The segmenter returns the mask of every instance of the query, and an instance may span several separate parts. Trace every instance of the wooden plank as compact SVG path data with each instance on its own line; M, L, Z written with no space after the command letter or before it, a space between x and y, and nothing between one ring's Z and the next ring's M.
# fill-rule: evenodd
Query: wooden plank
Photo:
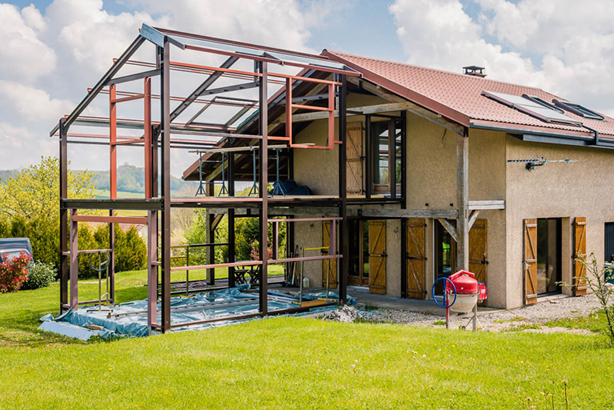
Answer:
M479 216L480 210L473 210L470 215L468 223L468 228L470 231L477 218Z
M468 206L468 210L501 210L505 209L505 200L481 200L479 201L469 201Z
M386 293L386 220L373 220L369 222L369 289L370 293L382 294Z
M524 282L525 304L529 305L537 303L537 249L535 245L537 242L537 219L526 219L524 222L524 258L523 262L524 268Z
M468 136L457 134L457 205L458 209L457 228L457 270L469 270L469 239L468 234L469 232L468 219L468 157L469 144Z
M407 251L406 255L407 259L407 297L421 299L425 299L427 293L426 290L426 239L425 232L426 224L424 219L418 218L412 218L407 221Z
M347 159L347 194L363 194L363 140L362 123L359 122L347 124Z
M458 215L458 211L454 209L403 209L381 208L366 208L361 210L361 215L365 217L380 218L433 218L437 219L441 218L448 219L456 219ZM350 215L354 210L348 210Z
M456 229L450 222L445 219L441 218L437 219L443 226L453 239L454 241L458 243L458 235Z
M404 111L409 107L410 103L406 102L400 102L398 103L394 103L378 104L374 105L348 108L347 116L356 115L374 114L398 111ZM329 112L325 111L317 112L292 115L292 123L311 121L329 118ZM277 125L285 122L286 120L285 116L280 116L270 125ZM338 110L334 110L334 116L336 117L340 116Z
M327 259L322 261L322 282L324 288L328 280L329 288L336 288L338 283L337 278L337 259ZM330 247L330 241L331 231L330 233L331 221L323 221L322 230L322 247ZM323 250L322 253L327 254L327 250Z
M582 296L587 294L586 273L586 269L581 260L586 258L586 230L587 222L586 217L574 217L574 265L573 288L573 296Z

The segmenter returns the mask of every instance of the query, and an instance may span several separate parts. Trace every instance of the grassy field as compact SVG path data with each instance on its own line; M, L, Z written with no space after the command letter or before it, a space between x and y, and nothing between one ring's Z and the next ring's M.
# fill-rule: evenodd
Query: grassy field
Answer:
M542 393L554 393L555 409L565 409L562 380L567 380L570 409L610 409L614 400L612 373L614 366L614 349L607 349L602 337L571 334L479 333L383 324L355 323L336 323L304 318L273 318L210 330L178 333L148 338L82 343L38 331L38 318L47 313L57 313L59 286L55 284L48 288L0 295L0 408L153 408L292 409L524 409L523 400L530 396L545 409ZM117 295L120 302L144 296L143 272L118 273ZM79 284L84 297L94 297L97 286L90 281Z

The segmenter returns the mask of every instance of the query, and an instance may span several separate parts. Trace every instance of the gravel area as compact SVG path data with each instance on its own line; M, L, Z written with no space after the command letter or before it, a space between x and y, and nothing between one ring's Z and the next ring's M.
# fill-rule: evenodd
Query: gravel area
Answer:
M600 308L599 302L593 294L581 297L557 297L529 306L511 310L504 310L478 313L478 318L483 330L494 332L519 328L529 332L540 332L549 333L553 332L590 333L590 331L579 329L556 328L540 327L547 322L559 319L587 316ZM325 314L323 319L345 322L365 321L370 322L388 322L418 326L429 326L442 325L445 319L443 316L419 313L398 309L388 309L364 310L346 306L341 309ZM450 319L450 328L456 328L469 322L470 316L451 314Z

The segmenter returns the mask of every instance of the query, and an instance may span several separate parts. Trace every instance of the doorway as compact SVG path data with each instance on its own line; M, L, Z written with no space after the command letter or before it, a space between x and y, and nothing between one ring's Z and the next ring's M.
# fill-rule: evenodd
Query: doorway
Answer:
M434 235L435 243L435 262L434 271L436 280L442 277L449 277L456 269L456 242L453 238L440 222L437 219L434 223L435 229ZM437 282L435 286L435 295L443 295L443 285L445 281L442 280ZM449 223L456 228L456 220L450 220Z
M537 295L544 295L561 293L561 288L560 283L562 279L561 259L562 239L562 220L559 218L543 218L537 220Z
M386 294L386 220L349 220L349 261L348 284L352 286L368 286L370 293Z

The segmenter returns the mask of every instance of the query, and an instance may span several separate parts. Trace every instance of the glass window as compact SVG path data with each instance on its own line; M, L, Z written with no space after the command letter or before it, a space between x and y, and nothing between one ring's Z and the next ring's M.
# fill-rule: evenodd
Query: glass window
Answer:
M559 284L561 280L561 219L538 219L537 226L537 286L538 294L558 293L562 290Z
M389 178L389 160L390 156L389 143L389 130L390 124L387 120L383 122L377 122L373 123L375 142L375 159L374 163L375 167L374 178L374 184L388 186L390 181ZM389 192L388 187L381 187L378 192Z

